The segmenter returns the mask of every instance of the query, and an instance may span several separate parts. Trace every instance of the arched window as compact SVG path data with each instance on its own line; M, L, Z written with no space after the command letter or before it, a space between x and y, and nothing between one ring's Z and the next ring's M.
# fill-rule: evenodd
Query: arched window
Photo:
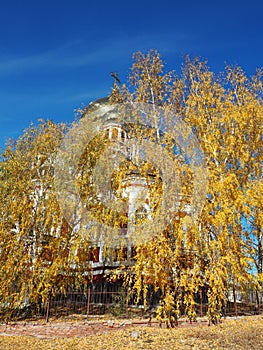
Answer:
M142 206L136 210L135 215L135 224L139 224L140 222L146 218L147 218L147 209L144 207Z
M105 139L110 139L111 135L110 129L108 127L105 132Z
M114 140L118 140L118 129L116 128L112 128L112 132L111 139Z
M126 134L125 131L121 130L121 141L124 142L126 138Z

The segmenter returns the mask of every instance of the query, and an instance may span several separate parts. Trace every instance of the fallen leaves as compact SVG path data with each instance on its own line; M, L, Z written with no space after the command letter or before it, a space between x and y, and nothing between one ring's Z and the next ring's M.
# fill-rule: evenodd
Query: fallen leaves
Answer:
M172 329L166 329L157 327L141 326L128 328L124 329L110 330L105 333L101 333L90 335L81 333L81 326L79 336L67 338L43 339L38 337L32 332L31 336L8 336L4 335L0 336L0 349L8 350L25 349L30 350L34 349L43 350L49 350L58 349L65 350L69 349L110 350L120 350L128 349L132 350L143 349L152 349L156 350L161 349L263 349L263 316L243 317L236 319L228 319L216 326L210 326L198 324L188 327L181 325L180 327ZM70 323L64 327L66 337L66 329L70 328ZM56 325L46 325L47 329Z

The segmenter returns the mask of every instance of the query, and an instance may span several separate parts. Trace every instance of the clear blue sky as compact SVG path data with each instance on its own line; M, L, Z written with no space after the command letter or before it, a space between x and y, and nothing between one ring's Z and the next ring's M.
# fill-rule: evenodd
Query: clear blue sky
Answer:
M254 73L255 69L263 66L263 2L259 0L225 0L153 1L135 0L131 1L47 0L2 0L0 10L0 100L1 104L0 115L0 148L8 137L17 138L31 122L35 123L40 118L71 122L74 118L74 109L87 104L92 100L109 94L113 82L109 72L118 70L121 81L125 81L132 61L131 57L132 53L139 50L146 52L151 48L158 49L170 68L174 68L179 71L184 55L189 54L193 56L197 55L207 59L212 70L218 72L223 70L225 64L238 64L250 75Z

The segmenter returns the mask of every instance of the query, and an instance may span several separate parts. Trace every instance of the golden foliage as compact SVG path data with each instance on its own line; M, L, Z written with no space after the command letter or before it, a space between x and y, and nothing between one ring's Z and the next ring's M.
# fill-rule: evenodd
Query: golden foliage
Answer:
M207 63L197 58L193 60L187 57L180 77L172 71L164 72L165 67L158 51L151 50L148 54L136 53L128 85L118 87L115 83L110 102L150 103L154 110L161 106L164 111L171 111L189 125L197 137L206 158L208 172L208 185L206 202L198 222L185 215L185 205L192 204L194 173L184 161L184 155L178 154L175 161L180 170L182 202L180 210L167 228L151 241L136 247L136 263L125 270L127 288L146 304L149 283L162 294L158 315L172 325L184 311L190 320L196 319L195 298L199 291L206 290L208 298L208 318L215 324L220 318L228 291L237 287L244 290L250 285L258 291L262 288L263 264L262 231L263 217L262 212L263 112L261 71L251 78L247 77L240 67L226 67L224 74L217 76L208 68ZM90 243L71 231L61 214L56 198L53 180L53 163L66 127L49 121L40 123L39 128L29 127L13 147L9 145L4 152L0 166L1 185L0 204L0 304L7 308L13 309L23 304L47 299L49 294L65 289L68 284L80 282L89 266L82 253L89 251ZM98 198L90 180L92 168L109 142L104 135L98 135L87 146L79 162L78 187L83 201L96 219L113 227L124 227L128 225L125 209L121 214L105 208ZM149 172L155 173L156 182L150 185L153 217L161 205L163 190L161 176L156 168L146 162L140 165L124 162L113 175L113 191L123 207L127 204L122 196L120 184L128 173L136 170L146 177ZM173 140L167 134L161 135L156 117L153 129L145 130L135 125L130 126L135 136L159 143L170 157L174 156ZM145 219L142 215L139 224L143 223Z

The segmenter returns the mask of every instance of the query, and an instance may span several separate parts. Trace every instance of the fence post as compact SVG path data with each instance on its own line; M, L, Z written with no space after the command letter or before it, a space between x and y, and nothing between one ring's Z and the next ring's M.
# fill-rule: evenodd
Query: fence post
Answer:
M238 315L237 303L236 296L236 291L235 284L233 281L233 291L234 305L234 309L235 317L239 316Z
M260 314L260 300L258 288L256 288L256 295L257 309L258 314Z
M126 296L125 306L126 308L126 318L129 318L128 306L129 296L129 290L127 289L125 289L126 293L125 292Z
M200 302L200 317L203 317L203 301L202 298L203 300L202 290L201 288L199 292Z
M88 291L87 306L87 317L88 317L90 309L90 296L91 292L90 289L92 288L88 287Z
M46 311L46 315L45 320L47 324L49 320L50 307L51 299L51 291L50 291L48 296L47 307Z

